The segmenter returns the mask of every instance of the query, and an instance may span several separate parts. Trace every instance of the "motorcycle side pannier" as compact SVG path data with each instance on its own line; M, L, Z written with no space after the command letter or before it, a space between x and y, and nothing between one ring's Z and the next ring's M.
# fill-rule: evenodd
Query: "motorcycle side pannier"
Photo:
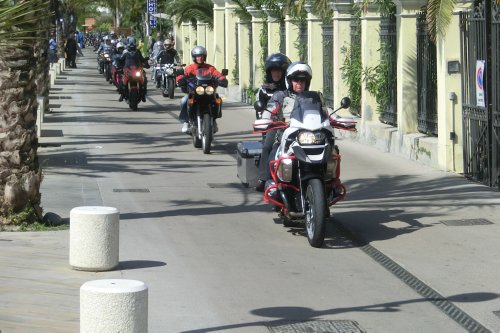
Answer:
M262 143L259 141L242 141L237 144L237 175L241 182L245 187L255 187L257 184L260 160L262 148Z

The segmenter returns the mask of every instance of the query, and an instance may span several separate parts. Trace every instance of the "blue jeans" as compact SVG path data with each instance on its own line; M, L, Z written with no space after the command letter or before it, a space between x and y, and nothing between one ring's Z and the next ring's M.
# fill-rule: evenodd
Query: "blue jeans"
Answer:
M185 95L181 100L180 102L181 110L179 116L179 120L184 123L184 122L188 122L187 106L188 96L190 95L186 94Z

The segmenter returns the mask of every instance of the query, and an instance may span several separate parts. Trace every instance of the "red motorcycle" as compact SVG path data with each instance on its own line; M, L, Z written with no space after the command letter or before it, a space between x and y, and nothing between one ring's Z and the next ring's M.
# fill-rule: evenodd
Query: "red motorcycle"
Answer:
M129 67L125 67L123 71L122 84L123 82L123 89L129 93L125 95L128 102L129 106L133 111L137 111L138 105L141 101L145 102L145 98L147 91L147 81L145 73L141 66L133 66Z

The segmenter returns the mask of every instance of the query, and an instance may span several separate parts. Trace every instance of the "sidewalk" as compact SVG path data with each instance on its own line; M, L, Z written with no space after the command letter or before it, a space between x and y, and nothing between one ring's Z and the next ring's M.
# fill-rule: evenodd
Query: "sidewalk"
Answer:
M79 287L87 281L99 278L126 278L133 275L148 281L156 293L160 293L157 283L165 277L158 268L170 267L167 277L180 284L163 286L162 295L150 298L150 332L179 332L172 323L171 330L159 330L172 315L163 310L168 302L181 302L183 294L178 291L189 287L197 275L179 276L182 265L174 259L190 261L190 257L173 245L180 241L175 222L189 223L198 222L199 214L207 214L227 226L235 226L239 220L263 221L243 235L255 241L253 248L262 247L256 233L275 227L268 221L275 217L261 201L259 193L239 190L234 153L237 141L255 139L249 129L254 113L250 106L227 100L213 154L205 156L189 147L190 139L181 133L177 119L179 95L172 101L158 98L151 85L147 103L140 104L138 112L129 111L124 103L119 103L112 86L103 86L103 77L96 72L94 54L86 49L85 57L78 59L78 68L60 73L51 92L50 105L53 112L45 116L39 150L44 176L41 189L44 212L56 214L66 222L73 207L94 205L119 206L122 220L120 270L98 273L75 271L68 267L68 231L18 233L0 232L0 332L5 333L66 333L79 331ZM462 326L478 332L500 332L500 193L452 174L445 173L347 139L338 139L342 155L342 177L349 190L346 200L333 207L331 227L337 222L358 241L362 250L415 290L421 289L422 303L434 297L430 290L463 311L483 328L470 321ZM195 309L176 308L179 328L182 321L195 325L216 326L216 319L209 320L211 302L200 296L200 302ZM328 256L326 260L350 249L339 247L338 235L329 235L323 250L311 250L304 239L289 245L288 252L297 251L307 258ZM210 246L221 248L217 240L202 242L196 236L216 227L208 221L190 231L188 244L198 252L205 251L212 255ZM388 315L403 304L388 304L387 314L368 310L352 311L349 315L364 326L375 317ZM151 188L152 196L142 198L128 193L118 197L112 189L139 189ZM413 332L426 332L431 319L415 312L413 326L424 330L407 330ZM152 251L148 260L134 260L134 251ZM242 274L240 290L244 290L256 278ZM451 308L441 310L457 322L462 314ZM158 254L153 251L167 240L174 244ZM373 290L360 290L353 300L365 299ZM202 182L221 191L216 194L198 186ZM228 242L243 242L243 238L231 239L224 234L220 237ZM213 202L236 203L242 196L245 204L217 205ZM246 332L268 332L264 328L250 327ZM148 238L139 233L146 224L150 230ZM284 256L280 242L279 250L266 255ZM374 322L369 332L383 332ZM387 332L392 332L391 327L400 323L386 322ZM284 230L277 230L279 237L291 236ZM143 126L147 133L138 135L137 126ZM277 279L272 289L288 282ZM374 276L364 276L367 287ZM164 207L166 202L175 202L175 207ZM200 312L195 323L191 312ZM451 320L444 324L461 328ZM290 276L298 283L304 277ZM173 299L164 299L165 289ZM203 179L205 173L210 175L209 182ZM221 316L228 321L240 319ZM168 184L163 184L165 177L169 175ZM236 247L235 255L244 251ZM451 328L439 332L455 332ZM237 302L224 305L229 308Z

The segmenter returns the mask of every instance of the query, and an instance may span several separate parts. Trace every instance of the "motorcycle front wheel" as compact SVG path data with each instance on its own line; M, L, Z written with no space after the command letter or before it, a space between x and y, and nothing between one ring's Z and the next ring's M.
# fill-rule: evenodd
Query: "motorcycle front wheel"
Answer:
M305 198L305 223L308 240L311 246L318 248L322 247L324 241L326 229L326 203L323 182L319 179L310 179L307 183Z
M162 86L161 88L163 97L167 97L168 95L168 83L166 78L165 75L162 79Z
M211 116L208 112L203 115L203 121L202 142L202 147L203 151L206 155L210 153L211 145L213 138L213 128Z
M137 89L131 89L129 95L129 104L130 108L134 111L137 111L138 109L139 93Z
M168 78L168 85L167 83L168 89L168 95L170 99L172 99L174 98L175 80L172 78Z

